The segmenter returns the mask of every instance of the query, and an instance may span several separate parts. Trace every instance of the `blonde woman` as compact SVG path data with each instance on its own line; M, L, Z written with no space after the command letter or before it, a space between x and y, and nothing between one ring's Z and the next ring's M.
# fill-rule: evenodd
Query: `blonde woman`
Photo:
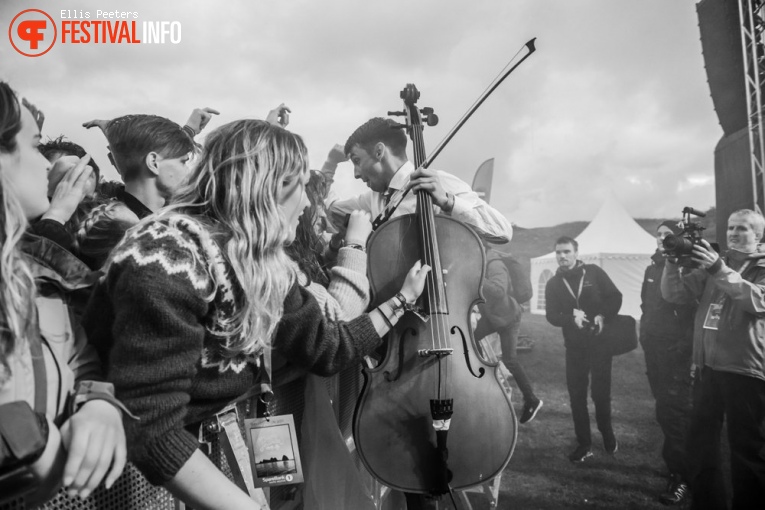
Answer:
M99 351L108 362L108 374L122 400L141 421L126 423L130 458L153 484L162 484L193 508L258 508L257 504L225 477L197 447L198 424L250 390L270 358L271 351L317 374L330 375L357 361L380 344L381 337L402 313L403 301L413 302L421 293L428 267L414 266L401 289L402 298L394 298L379 309L348 322L327 321L313 296L297 283L295 267L283 250L294 237L298 219L306 204L305 185L308 178L307 150L299 136L264 121L242 120L226 124L208 135L205 148L189 179L165 209L131 229L106 262L105 275L93 295L84 321L89 334L100 340Z
M67 297L64 290L86 285L88 271L72 256L47 240L30 236L21 242L28 220L40 217L48 208L46 174L49 164L38 151L40 131L31 112L21 104L8 85L0 82L0 404L1 434L22 431L22 436L0 440L0 475L16 468L28 469L39 481L37 488L27 501L43 502L63 483L73 493L86 498L104 478L109 488L124 469L126 452L120 410L104 383L93 382L100 380L100 362L66 305ZM88 176L85 158L67 185L82 186ZM18 459L18 445L32 438L36 439L41 448ZM11 479L9 487L0 487L0 501L21 487ZM40 294L34 291L37 282L46 284ZM16 449L3 448L15 443Z

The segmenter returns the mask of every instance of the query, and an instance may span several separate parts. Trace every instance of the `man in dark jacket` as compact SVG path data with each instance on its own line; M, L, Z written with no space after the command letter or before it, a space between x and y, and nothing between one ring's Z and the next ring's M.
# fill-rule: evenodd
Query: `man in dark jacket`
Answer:
M722 258L705 239L693 246L692 259L697 267L692 270L667 260L662 276L661 289L663 298L674 303L699 303L694 319L693 360L696 370L694 385L694 405L688 432L687 449L692 495L692 509L729 509L724 480L720 448L723 421L726 425L729 445L733 498L731 507L736 510L762 507L765 500L765 254L758 249L765 227L765 217L751 209L732 212L728 220L727 237L728 250Z
M611 425L611 378L612 356L600 337L606 319L616 316L622 304L622 295L605 272L599 266L584 263L578 259L578 243L570 237L561 237L556 241L555 252L559 267L558 271L547 283L545 292L546 304L546 318L551 324L562 328L566 351L566 379L578 447L568 456L570 461L578 463L592 456L590 422L587 400L588 387L592 378L592 399L595 405L596 421L607 453L614 454L619 447Z
M693 344L693 319L695 311L695 304L676 304L668 302L661 297L661 279L665 264L663 241L668 235L678 235L681 231L676 222L666 221L658 225L656 237L658 249L652 257L652 264L646 268L641 294L642 301L641 308L643 313L640 324L640 341L645 355L647 376L652 393L656 401L656 417L664 436L662 455L670 475L666 490L659 498L663 504L677 504L686 499L689 494L685 444L692 408L691 373L691 360Z

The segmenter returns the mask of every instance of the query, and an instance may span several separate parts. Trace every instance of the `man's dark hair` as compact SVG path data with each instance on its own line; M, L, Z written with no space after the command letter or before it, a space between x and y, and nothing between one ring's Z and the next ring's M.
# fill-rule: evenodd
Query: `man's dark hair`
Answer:
M345 154L348 155L356 144L371 155L377 142L381 142L390 148L393 154L400 157L405 157L406 153L407 138L404 131L397 122L391 119L377 117L371 119L356 129L348 139L344 148Z
M106 127L106 134L116 167L125 182L132 180L139 176L145 165L145 156L151 152L156 152L164 158L178 158L193 151L194 147L193 141L185 131L176 123L166 118L154 115L128 115L111 120Z
M570 244L573 246L574 250L578 252L578 242L574 239L570 237L566 236L562 236L557 239L557 241L556 239L555 246L563 244Z
M60 157L64 155L71 156L75 156L81 158L87 154L83 147L67 139L62 135L54 139L50 139L46 142L39 145L39 150L48 161L52 163ZM97 186L100 181L100 168L92 158L88 164L92 167L95 174Z

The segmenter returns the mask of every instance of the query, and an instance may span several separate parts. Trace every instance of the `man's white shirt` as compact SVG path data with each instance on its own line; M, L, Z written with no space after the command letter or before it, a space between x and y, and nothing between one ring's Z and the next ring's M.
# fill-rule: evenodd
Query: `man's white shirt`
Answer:
M471 226L483 233L493 237L512 239L512 226L502 214L490 206L475 193L467 183L449 173L437 171L441 185L445 191L454 195L454 206L450 216ZM373 220L384 210L386 203L386 194L369 190L355 197L339 200L331 188L325 203L329 212L329 219L344 217L355 210L362 210L370 213ZM408 160L394 175L389 185L390 192L404 188L410 180L410 176L415 170L414 165ZM416 195L410 192L401 202L391 217L392 218L416 212ZM436 212L441 212L436 205Z

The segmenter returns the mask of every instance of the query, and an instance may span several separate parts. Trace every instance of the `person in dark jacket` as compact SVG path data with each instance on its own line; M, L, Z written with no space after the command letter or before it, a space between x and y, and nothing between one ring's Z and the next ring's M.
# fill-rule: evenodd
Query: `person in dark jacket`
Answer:
M665 264L663 241L670 234L678 235L681 231L676 222L666 221L658 226L656 236L657 250L652 257L652 263L646 269L641 291L642 309L640 340L645 356L647 377L656 403L656 417L664 436L662 455L670 476L665 492L660 495L660 501L665 504L678 504L687 499L689 492L685 444L692 408L691 360L693 345L693 319L695 311L695 304L673 304L663 299L661 293L661 279Z
M728 250L721 255L704 239L694 244L691 256L695 268L683 266L669 259L665 265L661 284L662 298L674 303L699 303L694 318L693 348L694 380L693 410L688 430L687 451L693 510L710 509L718 510L761 508L765 499L765 254L761 250L765 219L760 213L745 209L733 212L729 217L726 235ZM723 422L726 428L730 454L731 488L734 496L729 506L721 450Z
M555 244L555 252L559 267L558 271L547 283L545 292L546 302L546 317L549 323L562 328L566 351L566 377L576 437L578 445L568 457L570 461L577 463L592 457L590 421L587 400L587 395L591 380L591 395L595 405L596 421L607 453L614 454L618 448L611 421L611 379L612 357L599 336L607 319L616 316L622 304L622 295L605 272L599 266L584 263L578 259L578 243L570 237L560 237Z

